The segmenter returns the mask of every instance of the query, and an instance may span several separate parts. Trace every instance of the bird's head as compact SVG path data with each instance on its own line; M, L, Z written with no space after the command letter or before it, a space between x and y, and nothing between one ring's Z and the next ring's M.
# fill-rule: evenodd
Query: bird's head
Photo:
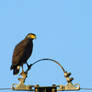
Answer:
M31 40L36 39L36 35L32 33L30 33L25 37L31 39L33 39Z

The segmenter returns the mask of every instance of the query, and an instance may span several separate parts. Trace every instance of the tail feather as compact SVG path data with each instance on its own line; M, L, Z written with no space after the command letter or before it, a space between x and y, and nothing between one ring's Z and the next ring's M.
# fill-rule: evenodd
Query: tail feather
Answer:
M19 69L17 69L17 67L13 69L13 75L17 75L19 73Z
M10 70L14 69L13 68L13 66L11 64Z

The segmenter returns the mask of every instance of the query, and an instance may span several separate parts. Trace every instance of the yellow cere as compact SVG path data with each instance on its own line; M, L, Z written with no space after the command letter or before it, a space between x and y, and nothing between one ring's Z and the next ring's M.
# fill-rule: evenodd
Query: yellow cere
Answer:
M26 37L33 39L37 38L36 37L35 35L31 34L30 34Z
M31 38L34 39L36 38L35 35L30 35Z

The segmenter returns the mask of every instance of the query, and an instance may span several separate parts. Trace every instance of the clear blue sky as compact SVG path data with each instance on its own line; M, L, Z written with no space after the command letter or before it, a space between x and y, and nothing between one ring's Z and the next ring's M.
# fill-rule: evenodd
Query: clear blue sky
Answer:
M47 57L50 58L57 60L61 64L62 64L67 71L72 73L71 77L75 77L73 83L79 83L81 87L92 87L92 71L91 73L92 67L92 0L0 0L0 87L11 87L12 83L18 83L18 82L17 78L20 76L13 76L12 71L10 71L10 67L12 60L12 58L13 50L16 44L20 42L28 33L34 33L38 36L36 40L34 40L34 46L33 53L28 62L31 63L41 58ZM36 84L45 85L60 84L65 84L67 83L64 77L62 70L54 63L48 61L46 62L42 62L34 66L30 71L28 77L26 81L26 84L30 84L34 85ZM82 90L78 92L85 92L87 91Z

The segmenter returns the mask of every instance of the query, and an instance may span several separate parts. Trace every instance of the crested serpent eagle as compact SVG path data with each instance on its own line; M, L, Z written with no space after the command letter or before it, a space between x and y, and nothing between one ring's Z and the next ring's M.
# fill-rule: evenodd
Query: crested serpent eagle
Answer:
M10 68L12 71L13 69L13 74L15 75L19 73L20 65L22 68L22 72L24 72L23 68L23 64L27 64L27 66L29 66L27 62L28 58L31 56L33 48L33 39L37 38L36 37L36 35L32 33L30 33L23 39L25 40L23 40L15 46L15 47L12 58L12 64Z

